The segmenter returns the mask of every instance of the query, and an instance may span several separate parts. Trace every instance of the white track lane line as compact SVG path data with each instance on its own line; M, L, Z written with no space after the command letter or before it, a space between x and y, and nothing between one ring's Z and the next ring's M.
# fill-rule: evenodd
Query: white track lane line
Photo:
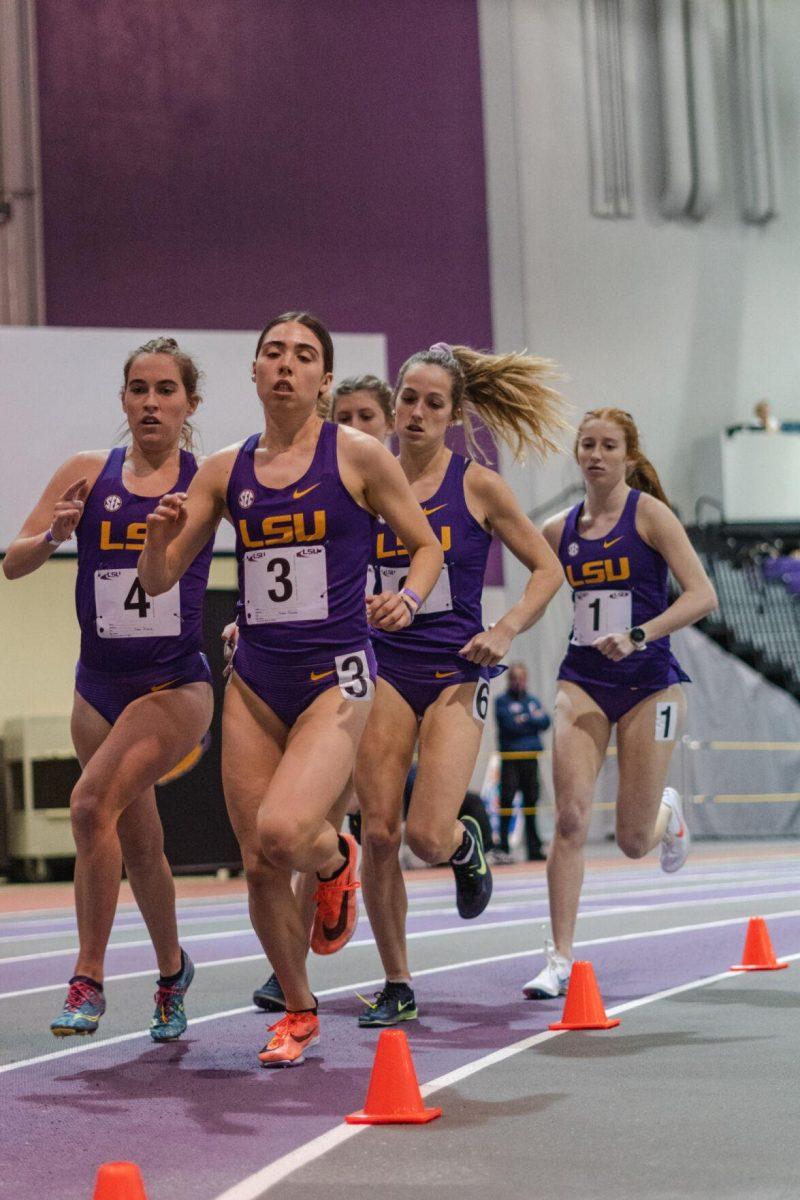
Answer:
M146 1031L137 1031L66 1049L0 1066L0 1074L22 1069L29 1066L95 1050L150 1036ZM574 948L637 940L701 930L747 922L750 918L740 917L719 921L677 926L666 929L603 937L575 942ZM533 956L544 952L526 950L441 965L414 971L414 979L502 961ZM384 976L373 979L364 980L316 992L317 999L382 985ZM253 1004L191 1019L190 1026L257 1011ZM771 918L800 916L800 909L788 912L769 914ZM800 954L781 955L778 961L790 962L800 958ZM629 1001L629 1007L646 1001ZM720 977L736 974L727 970Z
M506 920L488 920L478 923L463 924L427 931L418 931L407 934L407 940L422 939L451 933L462 934L478 933L494 927L506 928L531 924L546 924L549 916L546 912L535 917ZM620 904L605 908L579 912L579 922L610 916L664 911L685 908L690 901L679 899L663 903L634 905ZM702 903L705 908L748 901L757 905L759 901L799 897L800 886L787 891L704 899ZM77 954L78 946L69 948L15 956L0 957L0 966ZM190 935L179 940L187 943L205 940L219 940L253 934L252 925L242 929ZM151 946L149 938L108 944L108 951ZM444 916L455 915L455 908L417 912L414 916ZM344 949L363 947L374 944L371 938L348 942ZM491 912L497 911L497 906L493 906ZM526 906L516 905L505 908Z
M286 1155L217 1196L214 1200L259 1200L265 1193L297 1170L318 1159L328 1152L359 1134L364 1133L371 1126L353 1126L341 1124ZM564 1031L547 1030L500 1049L420 1086L421 1095L425 1098L546 1041L563 1035ZM607 1009L607 1015L613 1016L687 992L700 989L734 976L733 972L725 971L624 1003ZM781 961L792 961L800 959L800 953L785 957Z

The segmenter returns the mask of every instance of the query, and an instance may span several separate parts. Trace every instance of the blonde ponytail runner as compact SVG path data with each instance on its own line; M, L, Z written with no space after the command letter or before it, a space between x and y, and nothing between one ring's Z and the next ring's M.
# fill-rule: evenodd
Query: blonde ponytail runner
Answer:
M632 460L633 464L626 477L626 482L631 487L649 494L671 507L654 466L643 452L640 445L638 429L630 413L615 407L604 407L586 412L578 428L578 435L575 446L576 459L581 427L589 420L602 420L612 422L620 427L625 437L627 457Z

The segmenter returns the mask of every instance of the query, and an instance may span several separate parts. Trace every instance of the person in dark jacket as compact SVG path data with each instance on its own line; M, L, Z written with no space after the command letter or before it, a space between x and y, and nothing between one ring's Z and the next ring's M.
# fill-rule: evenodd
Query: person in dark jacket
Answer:
M542 747L540 734L551 725L550 717L541 706L540 701L527 690L528 677L525 665L518 662L509 667L507 691L495 699L495 715L498 731L500 752L540 751ZM522 806L525 811L525 829L528 860L541 861L545 860L536 824L535 814L531 811L538 802L538 764L535 758L504 758L501 762L500 789L500 817L499 840L495 848L498 862L509 861L509 832L511 821L510 811L516 794L521 793Z

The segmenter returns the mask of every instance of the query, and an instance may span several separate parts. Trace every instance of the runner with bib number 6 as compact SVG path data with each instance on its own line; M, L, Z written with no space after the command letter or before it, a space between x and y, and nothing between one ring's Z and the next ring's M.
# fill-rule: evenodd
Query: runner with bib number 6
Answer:
M305 312L291 312L271 320L259 337L251 373L264 414L264 430L206 459L186 496L166 496L148 521L147 541L140 560L140 578L150 594L164 593L180 578L223 515L234 525L239 569L238 639L223 709L223 781L229 814L242 851L253 924L281 986L287 1010L258 1057L266 1068L300 1065L306 1049L320 1039L317 1006L307 979L308 930L291 886L292 870L317 872L317 912L311 938L329 950L349 939L356 920L356 842L334 829L327 816L350 778L357 746L373 701L375 669L365 609L365 587L374 515L378 512L410 551L409 588L384 605L375 620L384 629L398 631L405 627L441 572L442 552L399 465L376 438L323 421L317 414L318 400L329 391L333 369L333 343L325 325Z
M686 707L680 684L689 680L670 651L669 634L696 622L716 606L716 594L680 522L669 507L655 469L640 449L637 428L630 414L614 407L586 412L579 427L574 451L586 485L585 500L546 522L543 533L559 557L574 597L573 628L568 650L560 668L554 718L553 765L557 824L547 863L552 936L545 945L546 967L522 989L529 999L550 999L566 992L571 970L573 941L583 877L583 847L588 833L593 796L613 727L616 723L619 779L616 809L616 840L626 857L640 858L661 843L661 867L671 874L685 863L690 841L678 792L663 786ZM668 603L668 571L674 575L683 592L673 604Z

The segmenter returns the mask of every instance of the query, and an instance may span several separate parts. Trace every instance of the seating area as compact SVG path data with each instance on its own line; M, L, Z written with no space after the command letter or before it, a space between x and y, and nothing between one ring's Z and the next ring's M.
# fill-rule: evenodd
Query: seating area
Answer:
M716 588L720 607L702 623L701 628L728 651L736 654L771 681L800 699L800 557L794 557L800 547L800 529L796 539L783 537L778 541L765 540L764 533L744 535L727 533L724 526L704 527L690 530L693 542Z

